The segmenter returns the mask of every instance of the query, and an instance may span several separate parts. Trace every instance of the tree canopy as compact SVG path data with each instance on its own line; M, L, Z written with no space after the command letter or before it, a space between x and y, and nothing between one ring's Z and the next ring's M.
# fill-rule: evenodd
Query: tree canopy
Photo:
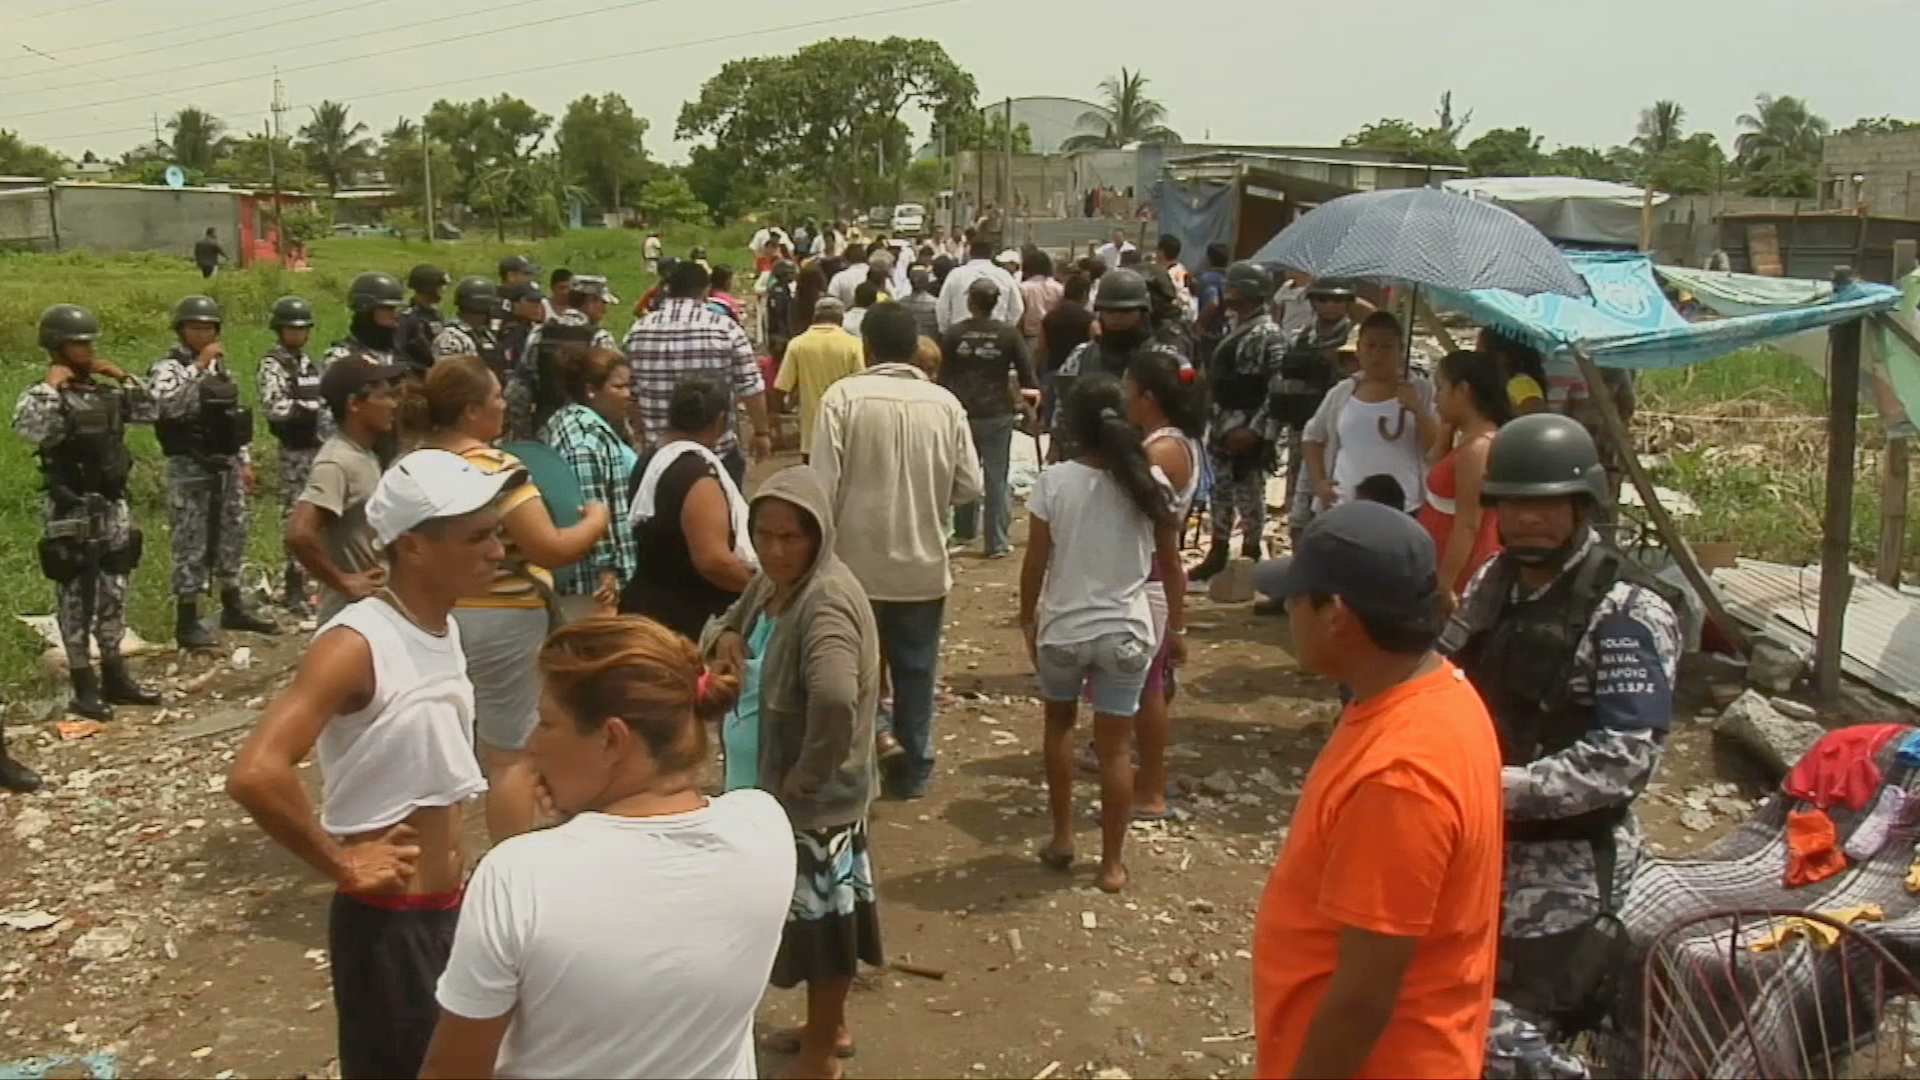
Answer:
M1472 176L1532 176L1541 172L1547 157L1541 150L1543 138L1525 127L1491 129L1470 142L1462 153Z
M1736 118L1741 132L1735 140L1735 159L1745 178L1744 187L1748 194L1787 197L1813 197L1817 190L1817 173L1824 137L1829 133L1829 122L1812 112L1803 99L1790 95L1776 96L1764 93L1757 96L1754 111Z
M59 154L48 148L23 141L15 131L0 129L0 175L33 176L51 179L59 177L65 169L65 162Z
M208 171L225 151L227 143L225 124L216 117L194 106L188 106L180 110L167 121L166 127L172 133L170 145L175 163L186 169Z
M444 179L436 169L434 180L435 192L488 212L494 217L497 231L503 232L506 217L525 215L536 219L558 213L553 206L535 205L542 200L554 201L555 190L566 186L563 181L533 166L534 156L552 121L524 100L503 93L490 100L482 98L466 102L436 101L427 114L423 127L428 138L449 148L454 167Z
M1150 80L1141 72L1123 67L1118 75L1104 78L1099 87L1102 99L1101 107L1082 114L1076 122L1083 131L1063 141L1063 149L1070 151L1085 149L1117 149L1132 143L1160 144L1181 142L1179 135L1164 123L1168 113L1165 106L1145 93Z
M603 208L620 208L647 177L648 159L642 142L650 122L635 114L623 95L609 92L597 99L588 94L570 102L556 132L555 143L568 175Z
M325 100L311 108L312 120L299 130L301 149L305 156L307 167L331 192L353 184L360 174L375 164L374 142L366 136L369 129L365 123L353 121L347 104Z

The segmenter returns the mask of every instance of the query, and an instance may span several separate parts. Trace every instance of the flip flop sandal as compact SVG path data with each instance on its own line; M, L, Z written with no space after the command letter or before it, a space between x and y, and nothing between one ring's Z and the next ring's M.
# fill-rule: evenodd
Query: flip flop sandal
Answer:
M1180 820L1183 815L1170 803L1159 812L1153 812L1137 809L1132 812L1132 821L1141 823L1164 822L1174 822Z
M1065 872L1070 870L1075 860L1075 854L1070 852L1064 853L1056 851L1049 845L1042 847L1037 854L1039 861L1048 868L1060 872Z
M770 1052L789 1055L797 1054L800 1049L802 1036L799 1029L783 1029L769 1033L760 1040L761 1048ZM836 1049L836 1057L842 1059L850 1059L855 1056L857 1048L856 1044L851 1043Z

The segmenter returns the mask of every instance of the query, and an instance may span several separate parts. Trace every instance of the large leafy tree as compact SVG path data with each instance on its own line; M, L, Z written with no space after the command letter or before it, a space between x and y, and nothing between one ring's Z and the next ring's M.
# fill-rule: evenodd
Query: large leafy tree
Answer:
M228 143L226 151L215 163L209 174L224 182L262 188L275 184L283 190L307 190L320 186L322 182L309 168L304 152L285 136L271 140L265 133L256 133Z
M932 115L936 123L953 124L974 107L976 84L934 40L893 38L877 41L839 37L810 44L789 55L732 60L702 86L699 97L683 105L676 126L676 138L708 140L690 159L688 182L703 202L727 214L746 208L745 192L821 182L831 203L844 208L859 205L871 193L886 189L909 162L908 130L900 115L909 105Z
M1816 192L1816 176L1824 138L1829 131L1828 121L1812 112L1803 99L1790 95L1760 94L1756 99L1754 112L1740 115L1736 121L1741 131L1735 142L1736 162L1746 178L1745 187L1749 194L1788 197L1812 197Z
M64 170L65 162L59 154L45 147L24 141L13 131L0 128L0 174L41 177L48 179L58 178Z
M1676 142L1648 163L1645 179L1648 184L1659 191L1682 195L1709 194L1719 190L1726 171L1726 156L1713 135L1699 131Z
M1649 160L1658 158L1678 145L1682 141L1685 122L1685 108L1672 100L1661 100L1641 110L1636 128L1636 134L1630 144L1633 149Z
M556 130L556 143L563 165L600 207L619 208L645 178L649 162L642 141L649 125L645 118L635 115L626 99L618 93L608 93L597 99L587 94L570 103Z
M503 235L505 218L536 213L530 201L544 188L550 189L554 184L534 181L533 158L552 121L522 99L503 94L491 99L478 99L468 102L436 101L423 121L427 137L450 148L455 166L450 184L444 187L436 172L435 192L444 190L454 199L488 211L495 219L496 231Z
M1065 150L1096 149L1116 149L1132 143L1160 144L1180 142L1180 136L1165 123L1168 114L1164 105L1146 93L1149 81L1143 73L1123 67L1118 76L1108 76L1100 84L1101 106L1078 117L1078 126L1086 130L1065 140L1062 145Z
M1618 158L1618 153L1610 153L1591 146L1562 146L1544 158L1540 169L1546 174L1618 182L1628 179L1629 170Z
M1465 163L1464 155L1450 136L1439 127L1419 127L1401 118L1384 118L1366 125L1343 139L1341 144L1346 147L1370 149L1392 153L1401 160L1425 164L1459 165Z
M1467 164L1473 176L1532 176L1540 172L1546 158L1541 149L1543 138L1525 127L1491 129L1469 143L1463 151Z
M171 134L170 147L175 163L186 169L210 170L227 147L226 126L220 119L194 106L189 106L180 110L165 124Z
M663 173L645 182L636 199L637 208L649 225L680 223L704 223L711 220L711 211L696 195L684 175Z
M374 142L367 135L369 129L365 123L352 120L348 105L327 99L312 108L312 120L300 129L300 144L310 169L331 192L350 185L375 162Z
M404 194L409 206L424 207L428 160L423 159L421 127L409 118L400 117L394 125L382 134L377 157L387 183ZM465 181L448 146L437 139L430 139L427 144L436 203L442 202L448 192L463 190Z

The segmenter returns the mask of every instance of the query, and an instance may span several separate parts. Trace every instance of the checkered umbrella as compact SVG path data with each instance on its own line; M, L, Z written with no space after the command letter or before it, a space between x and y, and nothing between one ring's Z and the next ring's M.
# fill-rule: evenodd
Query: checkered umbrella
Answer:
M1416 286L1456 290L1501 289L1520 294L1555 293L1578 297L1588 293L1584 282L1544 234L1513 213L1491 204L1429 187L1360 193L1337 198L1302 215L1254 254L1253 261L1326 278L1372 279Z

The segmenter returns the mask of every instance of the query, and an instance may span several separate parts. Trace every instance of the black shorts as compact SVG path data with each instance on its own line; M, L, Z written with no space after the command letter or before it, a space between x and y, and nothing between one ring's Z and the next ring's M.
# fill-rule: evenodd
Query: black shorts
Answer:
M450 955L459 914L458 897L405 899L429 901L430 909L388 910L336 892L331 905L328 935L334 1001L337 1015L340 1074L343 1080L367 1080L418 1076L439 1014L434 991Z

